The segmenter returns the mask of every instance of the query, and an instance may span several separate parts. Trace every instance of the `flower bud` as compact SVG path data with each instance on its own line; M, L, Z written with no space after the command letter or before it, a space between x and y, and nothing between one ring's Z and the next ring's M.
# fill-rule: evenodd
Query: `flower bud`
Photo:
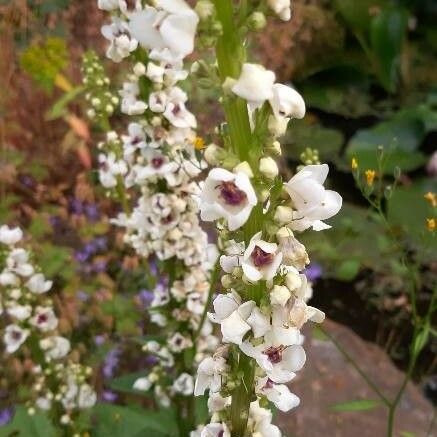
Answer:
M277 137L283 136L286 132L288 123L288 119L284 117L278 117L278 118L272 115L269 117L268 124L268 129L271 134Z
M227 274L225 275L223 275L221 279L222 286L226 289L228 289L232 287L233 280L231 276L232 275Z
M296 270L296 272L290 271L292 272L287 273L285 280L287 288L291 291L297 290L301 287L302 283L300 276Z
M134 73L137 77L144 76L146 73L146 69L145 65L139 62L137 63L136 63L133 69Z
M240 163L232 170L236 173L241 172L245 174L250 178L253 178L254 176L254 175L250 166L248 162L246 161Z
M262 30L266 25L267 22L264 13L258 11L254 11L249 17L247 23L249 28L254 31Z
M273 158L269 157L264 157L260 159L259 165L259 169L262 174L267 178L269 179L273 179L279 174L279 170L276 162Z
M196 5L195 7L195 11L201 20L205 20L206 19L213 15L214 11L214 7L213 3L209 0L199 0Z
M293 211L290 207L284 206L278 206L275 212L274 219L277 223L282 224L286 224L291 222L293 218Z
M291 294L289 290L286 286L275 285L272 290L270 294L270 300L272 305L278 305L285 306L285 305L290 298Z
M279 141L274 141L271 145L267 146L265 150L271 154L275 156L281 156L282 154L281 145Z

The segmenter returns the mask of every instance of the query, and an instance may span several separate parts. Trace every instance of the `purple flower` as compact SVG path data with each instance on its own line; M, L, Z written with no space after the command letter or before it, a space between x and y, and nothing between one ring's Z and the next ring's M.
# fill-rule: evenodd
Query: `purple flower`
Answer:
M85 214L89 221L96 221L98 220L100 216L97 204L93 203L89 203L85 205Z
M84 210L83 202L79 199L73 197L73 198L70 199L69 204L69 209L72 214L79 215L83 214L83 208Z
M35 181L33 177L29 175L20 175L19 178L20 183L27 187L27 188L31 189L35 187Z
M112 403L116 401L118 397L119 396L115 393L109 390L104 390L102 394L102 399L107 402Z
M105 342L105 336L103 335L96 335L94 338L94 343L98 346L100 346L104 344Z
M141 303L146 309L150 305L153 299L154 295L154 293L146 289L142 289L138 294Z
M145 360L147 365L152 366L153 366L159 363L159 358L153 355L148 355Z
M96 273L102 273L106 271L107 263L107 261L105 260L99 260L93 263L93 271Z
M1 410L0 411L0 426L4 426L8 424L11 420L12 419L15 412L15 411L14 407L8 407Z
M76 294L77 297L80 301L85 302L89 299L89 294L82 290L78 290Z
M311 263L305 270L304 272L307 277L309 281L314 282L320 278L323 274L323 271L322 266L316 263Z
M97 250L101 251L105 251L107 248L107 239L105 236L101 236L94 239L94 244Z
M89 254L89 253L83 250L78 250L80 251L76 251L74 255L75 259L80 263L85 263L88 259L90 255Z
M118 348L112 348L107 354L105 358L102 371L104 376L109 379L113 377L116 369L118 366L120 358L121 352Z

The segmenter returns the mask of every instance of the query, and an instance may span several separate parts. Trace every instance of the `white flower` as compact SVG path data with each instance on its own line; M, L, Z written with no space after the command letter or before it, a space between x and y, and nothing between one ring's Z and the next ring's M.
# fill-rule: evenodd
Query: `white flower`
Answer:
M330 228L331 227L323 222L323 221L337 214L341 208L342 202L342 198L337 192L325 189L323 185L329 172L329 168L327 164L321 165L310 165L305 167L294 176L284 185L293 202L293 206L296 211L296 215L290 226L294 230L302 231L311 227L317 231Z
M231 404L231 396L225 397L225 398L221 396L219 392L215 392L217 393L210 393L208 400L208 409L210 413L212 413L220 411Z
M249 415L248 428L250 428L252 436L261 437L281 437L281 433L278 427L271 423L272 419L272 412L264 408L260 407L258 399L250 404Z
M43 397L38 397L35 403L38 408L45 411L50 410L52 405L52 401L50 399Z
M178 87L173 87L170 91L167 96L167 101L163 115L172 125L178 128L195 128L197 125L196 119L192 113L186 109L185 104L187 100L187 94Z
M152 382L146 377L142 377L140 378L139 378L134 382L133 387L134 389L142 391L147 391L151 388L152 384Z
M112 11L118 9L119 9L119 0L98 0L98 2L97 4L99 9L107 11Z
M304 300L300 299L296 299L293 305L290 310L289 315L290 323L299 329L309 320L310 320L316 323L322 323L325 318L325 314L317 308L307 305Z
M177 332L171 336L168 340L168 346L171 351L175 353L179 353L188 348L192 346L192 341L189 337L184 337L181 333Z
M290 392L287 386L282 384L276 384L267 377L263 377L265 378L260 378L257 382L256 390L258 394L262 394L266 396L268 400L274 403L277 408L281 411L286 412L296 407L300 404L300 400L297 396Z
M274 218L275 221L280 224L286 224L291 222L293 218L293 212L292 208L285 206L280 205L276 208Z
M279 305L283 306L287 303L291 296L291 292L290 291L286 286L276 285L275 285L272 290L270 294L270 300L272 305Z
M276 234L276 237L279 243L279 248L283 254L283 258L282 262L287 265L295 267L299 271L303 270L310 261L304 245L299 242L294 236L292 231L286 227L281 227Z
M200 437L230 437L231 435L227 426L225 423L210 423L204 427L200 435Z
M77 404L79 409L86 409L90 408L95 405L97 398L96 394L92 387L90 385L86 384L82 384L80 387L77 399Z
M262 233L261 231L252 237L248 246L244 253L242 265L243 271L245 275L250 281L255 282L263 279L267 281L273 279L282 261L282 254L278 249L278 245L275 243L270 243L261 239Z
M14 286L19 285L20 281L18 277L13 273L8 271L3 271L0 275L0 285L5 286Z
M183 395L184 396L189 396L193 394L194 385L193 378L190 374L186 373L182 373L174 382L172 386L172 388L175 392Z
M259 165L259 169L261 173L261 174L270 179L274 179L279 174L279 170L276 162L273 158L269 157L264 157L260 159Z
M243 256L245 248L245 242L236 242L233 240L229 240L227 244L225 251L225 255L220 256L220 265L226 273L231 273L235 267L240 266Z
M206 357L198 366L196 382L195 381L194 395L199 396L204 394L205 390L209 389L213 393L220 391L222 384L222 375L226 373L228 369L225 358L221 356Z
M19 325L11 324L6 327L3 339L6 346L7 353L13 353L19 349L21 345L25 342L30 333L28 329L22 329Z
M69 340L64 337L58 336L52 336L39 341L40 346L45 352L46 357L56 360L64 357L67 355L71 348Z
M248 219L253 208L257 203L257 198L254 190L247 175L243 173L232 173L227 170L219 168L211 170L206 180L200 196L200 209L202 221L213 221L221 218L225 218L228 224L229 230L233 231L244 225Z
M275 117L279 118L283 117L288 119L293 118L302 119L305 115L306 108L305 107L305 103L301 95L294 89L288 86L278 83L273 85L272 90L273 96L269 99Z
M23 238L23 233L21 229L17 227L15 228L10 228L10 227L6 225L2 225L0 228L0 243L2 243L9 246L13 246Z
M114 188L117 184L118 180L117 178L126 174L128 169L125 161L121 159L117 159L114 153L112 152L107 155L101 154L99 156L99 163L100 167L99 174L99 178L102 185L106 188Z
M273 92L272 88L276 78L273 72L265 69L262 65L256 64L246 63L243 64L240 76L236 82L232 87L232 90L235 94L244 99L253 106L256 107L260 106L265 101L273 97Z
M50 280L46 280L43 274L41 273L36 273L27 281L26 285L29 290L33 293L37 294L41 294L45 293L50 290L53 284L54 283Z
M111 24L102 26L101 32L104 37L110 41L110 45L106 52L106 56L117 63L122 61L122 59L127 57L133 51L138 47L138 42L130 36L129 28L127 23L118 18L113 17L113 21Z
M244 336L251 328L251 326L247 320L251 314L255 306L255 301L249 301L242 304L240 296L234 292L235 293L221 294L216 297L213 303L215 313L208 313L208 316L211 321L215 323L220 323L224 342L228 342L237 344L241 344Z
M150 7L146 6L144 10L131 14L130 18L129 27L131 33L139 42L144 48L161 50L167 48L175 54L181 57L185 57L193 51L194 45L194 38L198 21L197 14L182 0L157 0L156 4L157 8Z
M270 7L283 21L287 21L290 20L291 16L291 0L267 0L267 2Z
M29 318L32 312L32 307L29 305L21 305L17 304L11 306L7 308L7 313L14 318L21 321L25 320Z
M35 315L30 319L30 323L34 326L38 328L42 331L45 332L53 330L58 326L58 320L51 307L46 307L38 306L35 310Z

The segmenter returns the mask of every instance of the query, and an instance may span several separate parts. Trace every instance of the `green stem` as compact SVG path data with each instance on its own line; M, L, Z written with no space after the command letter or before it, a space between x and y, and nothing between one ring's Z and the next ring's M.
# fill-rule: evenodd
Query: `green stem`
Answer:
M205 322L207 313L211 303L212 298L218 278L220 274L220 264L218 260L213 269L210 280L210 286L209 291L202 316L197 329L194 335L193 340L193 344L199 336Z
M246 52L240 30L235 22L233 0L214 0L217 16L222 26L223 32L217 42L216 51L219 73L222 83L228 78L238 79L242 66L246 59ZM236 96L225 95L223 103L232 149L241 161L247 161L253 166L257 165L259 157L256 152L257 148L253 147L256 143L250 127L249 116L246 101ZM253 399L254 391L255 361L252 359L237 351L238 361L238 384L232 393L231 416L231 432L233 437L243 437L246 432L250 403ZM251 237L262 228L262 206L260 205L253 209L251 216L243 229L243 233L246 245ZM248 298L253 299L258 303L265 292L265 284L248 287Z

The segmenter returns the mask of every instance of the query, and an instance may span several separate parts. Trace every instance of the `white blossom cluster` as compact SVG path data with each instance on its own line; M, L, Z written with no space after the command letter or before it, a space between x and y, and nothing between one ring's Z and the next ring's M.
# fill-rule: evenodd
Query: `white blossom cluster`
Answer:
M125 229L125 241L142 257L156 256L161 263L170 263L177 267L177 277L164 279L157 284L150 310L151 320L168 331L166 346L155 342L148 342L144 349L158 359L158 363L146 377L137 380L134 387L139 390L154 389L161 404L167 405L174 394L188 396L193 394L194 382L192 374L184 372L164 384L164 380L177 359L183 360L185 349L195 349L192 366L199 361L217 345L217 338L211 334L213 325L207 320L201 328L209 290L209 276L217 255L215 246L208 244L207 234L199 226L199 211L197 198L200 192L196 179L206 166L198 151L204 142L195 134L196 119L186 106L188 96L178 84L189 76L183 65L184 58L193 51L198 15L182 0L158 0L146 5L138 0L130 9L124 1L99 0L98 7L112 13L112 23L102 27L102 33L110 41L106 55L116 63L127 57L131 62L131 70L120 90L121 112L133 117L124 135L108 131L106 140L99 145L99 177L103 186L125 199L133 199L134 207L121 213L111 222Z
M261 437L281 436L279 429L271 423L271 412L261 406L270 401L281 411L288 411L300 404L299 398L290 391L286 384L294 379L306 360L301 329L308 320L319 323L324 320L323 312L306 304L313 292L303 271L309 262L309 257L303 244L299 242L294 233L311 229L319 231L330 228L324 221L337 214L343 202L339 193L324 188L329 169L327 164L304 166L286 183L282 182L274 156L280 155L281 148L277 138L284 134L291 119L304 117L306 105L298 92L289 86L277 83L274 73L257 64L243 63L239 78L227 78L222 85L226 95L237 96L247 102L251 132L267 129L266 142L255 162L249 154L249 160L230 168L225 158L235 152L216 146L207 149L206 158L209 163L222 166L211 170L204 183L200 197L201 218L205 221L216 221L221 232L218 245L223 251L219 261L223 271L222 284L226 292L217 296L213 302L214 312L208 314L209 320L220 325L223 345L211 356L204 359L199 365L194 394L201 395L209 389L209 410L212 416L210 424L193 431L192 437L217 437L234 435L231 425L232 410L242 406L234 403L233 396L239 388L249 393L254 388L244 386L235 351L255 365L254 391L258 399L251 403L246 420L246 434ZM272 8L283 20L290 19L290 1L267 1Z
M30 252L21 246L24 232L19 228L13 228L3 225L0 229L0 260L3 267L0 274L0 313L7 324L4 329L3 340L6 352L13 355L26 345L32 352L31 356L34 362L34 370L36 381L32 389L36 398L35 406L41 409L48 410L52 408L54 401L63 406L64 412L63 417L69 417L74 410L92 407L96 400L96 395L93 389L86 381L91 372L91 368L79 378L74 379L72 375L76 368L83 369L80 365L62 361L69 354L71 347L68 339L58 334L57 329L59 323L54 308L52 299L47 295L53 285L52 281L46 279L43 273L33 264ZM70 392L74 383L80 396L68 402L63 387L70 387Z

